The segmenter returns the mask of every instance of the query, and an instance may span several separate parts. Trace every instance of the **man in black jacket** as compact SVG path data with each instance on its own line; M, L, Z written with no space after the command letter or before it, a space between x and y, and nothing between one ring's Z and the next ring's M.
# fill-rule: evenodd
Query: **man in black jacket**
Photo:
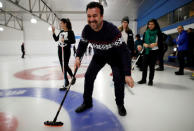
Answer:
M103 7L100 3L96 2L92 2L87 5L86 11L87 13L88 24L84 27L77 51L77 55L75 63L75 68L80 66L80 58L82 58L84 53L86 50L88 43L91 43L94 49L94 55L89 66L85 75L84 93L83 96L84 100L82 105L75 110L78 113L82 112L92 107L92 94L93 90L94 82L98 73L104 66L107 62L111 66L113 74L113 78L115 89L116 102L118 109L119 114L122 116L126 116L126 110L124 106L124 87L125 81L130 87L134 87L134 82L131 76L131 64L130 53L126 45L122 39L121 34L117 27L112 24L108 22L103 20Z
M24 58L25 54L25 50L24 43L22 43L21 48L22 54L22 58Z

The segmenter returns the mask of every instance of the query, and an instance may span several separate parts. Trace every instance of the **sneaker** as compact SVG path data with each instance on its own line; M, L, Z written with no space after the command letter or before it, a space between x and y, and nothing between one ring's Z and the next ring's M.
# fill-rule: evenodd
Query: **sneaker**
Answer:
M119 115L122 116L126 116L127 113L125 108L124 105L117 105Z
M146 82L147 81L141 80L136 83L141 84L145 84Z
M184 75L184 73L182 72L177 71L177 72L174 73L177 75Z
M72 77L72 83L70 84L74 85L76 81L76 78L74 77Z
M164 68L161 68L159 67L155 70L158 71L164 71Z
M93 105L91 103L90 105L82 104L82 105L78 107L75 111L75 112L80 113L85 111L90 108L92 108Z
M148 84L148 86L152 86L153 85L153 81L149 81Z

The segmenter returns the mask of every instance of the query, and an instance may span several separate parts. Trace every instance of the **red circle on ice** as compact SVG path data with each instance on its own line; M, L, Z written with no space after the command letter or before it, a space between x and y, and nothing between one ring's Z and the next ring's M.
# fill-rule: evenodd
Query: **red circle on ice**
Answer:
M14 76L21 79L28 80L62 80L64 79L63 76L61 69L57 66L52 66L48 67L43 67L28 69L15 73ZM76 74L76 78L82 78L84 77L84 73L79 73L81 74ZM87 66L81 66L81 69L85 68L86 70Z
M10 114L5 113L1 112L0 113L0 131L16 131L16 130L18 126L18 120L15 118L17 117L15 117Z

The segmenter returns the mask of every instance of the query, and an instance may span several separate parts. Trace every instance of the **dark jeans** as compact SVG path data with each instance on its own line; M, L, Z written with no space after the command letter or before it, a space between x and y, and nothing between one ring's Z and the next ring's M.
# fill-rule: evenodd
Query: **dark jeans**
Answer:
M184 58L186 57L187 53L187 51L178 51L178 55L179 67L179 72L183 73L184 72L185 62Z
M65 79L66 82L69 83L67 76L67 71L72 78L73 75L72 70L70 68L68 64L69 64L69 61L71 53L70 49L65 49L65 47L63 47L64 49L64 53L63 51L64 55L64 65ZM58 55L61 67L62 71L63 71L62 65L63 67L62 60L62 47L58 46Z
M158 50L151 50L148 55L144 54L143 59L143 65L142 80L145 81L146 81L147 75L148 65L150 70L149 77L149 81L153 81L155 70L155 65L157 60L158 54Z
M90 105L92 104L92 95L94 86L94 82L98 73L104 66L107 63L111 66L113 74L113 77L114 85L116 101L117 105L123 105L124 103L124 86L125 76L121 66L120 67L120 62L115 58L113 57L108 59L103 56L94 55L88 68L85 75L84 92L83 99L84 97L84 103Z

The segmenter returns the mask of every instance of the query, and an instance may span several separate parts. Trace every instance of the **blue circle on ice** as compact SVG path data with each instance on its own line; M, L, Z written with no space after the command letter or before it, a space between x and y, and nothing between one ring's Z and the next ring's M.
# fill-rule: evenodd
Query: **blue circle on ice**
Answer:
M69 116L71 120L71 123L72 131L124 131L124 130L121 124L117 118L106 106L94 99L93 100L93 108L90 109L84 112L79 114L74 111L78 106L82 104L83 100L82 94L77 92L71 91L70 90L63 105L63 108L67 111ZM0 98L3 97L37 97L37 93L36 93L38 90L38 97L44 98L49 100L54 101L60 104L62 99L63 99L65 92L60 91L56 88L13 88L15 89L0 90Z

